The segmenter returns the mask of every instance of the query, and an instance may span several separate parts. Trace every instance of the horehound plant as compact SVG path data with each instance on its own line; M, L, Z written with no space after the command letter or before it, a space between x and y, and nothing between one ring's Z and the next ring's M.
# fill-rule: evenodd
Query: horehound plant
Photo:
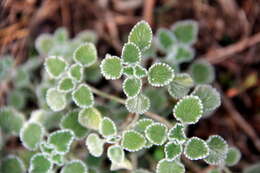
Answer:
M180 73L178 66L182 63L192 61L195 52L191 47L196 41L198 30L196 21L184 21L176 23L170 30L164 29L159 29L156 35L155 48L151 48L153 37L152 30L147 22L141 21L134 26L129 35L128 40L123 46L121 57L106 54L104 59L99 63L97 50L93 42L76 43L65 46L64 41L68 39L65 29L60 29L56 37L59 42L54 42L49 35L43 35L36 42L37 49L47 57L44 63L44 80L47 84L42 84L37 94L38 98L43 95L40 91L47 90L45 100L41 100L39 104L41 109L32 112L28 120L21 113L10 107L1 108L0 122L2 131L15 135L19 135L24 147L33 152L28 168L30 173L49 173L61 171L61 173L79 173L106 172L110 171L92 167L96 158L107 157L111 163L110 170L113 171L128 170L133 173L185 173L185 166L182 160L203 160L214 167L209 172L229 171L227 167L235 165L240 160L241 154L237 148L228 146L227 142L219 135L212 135L206 140L196 137L188 137L186 132L189 126L196 123L204 116L214 112L219 106L221 101L219 92L209 84L214 80L214 69L210 64L202 60L198 60L192 63L187 73ZM104 92L92 86L85 81L86 77L92 73L85 72L93 66L98 66L100 64L101 73L106 80L115 80L123 78L122 89L126 97L126 100ZM145 91L148 85L152 86L156 91L165 88L174 100L171 113L175 120L171 122L159 115L149 112L153 99L158 100L165 95L158 95L152 98L147 96ZM116 116L107 116L106 111L102 111L98 108L99 104L95 102L94 94L99 97L103 97L112 101L111 105L116 102L124 105L132 120L120 126ZM164 157L157 164L156 168L149 171L139 167L134 158L142 155L152 147L163 147ZM2 160L1 170L3 173L12 172L23 173L26 169L21 158L14 155L10 155ZM144 58L148 53L157 49L161 50L167 57L160 62L158 57L147 70L144 64ZM54 118L49 120L45 110L54 112L52 116L60 113L62 118L54 129L49 126L52 121L57 122ZM82 153L77 153L77 147L81 146L92 156L92 162L88 164L82 160ZM52 46L60 43L58 48L50 52Z

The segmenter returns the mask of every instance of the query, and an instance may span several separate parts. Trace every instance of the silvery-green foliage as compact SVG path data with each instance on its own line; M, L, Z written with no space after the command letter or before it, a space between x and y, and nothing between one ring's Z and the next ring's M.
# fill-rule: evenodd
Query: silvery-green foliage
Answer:
M26 169L25 171L25 166L22 160L18 157L14 155L10 155L8 156L2 160L1 161L0 169L1 173L25 173Z

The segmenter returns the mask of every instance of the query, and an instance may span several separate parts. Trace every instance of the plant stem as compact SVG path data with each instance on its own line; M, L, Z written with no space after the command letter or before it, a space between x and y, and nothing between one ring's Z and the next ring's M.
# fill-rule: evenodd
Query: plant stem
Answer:
M125 104L125 100L115 96L109 94L99 90L99 89L96 88L89 85L88 84L89 88L93 91L92 92L99 96L109 99L124 105ZM163 123L169 127L172 127L172 124L166 119L155 113L151 112L147 112L143 114L146 115L146 116Z

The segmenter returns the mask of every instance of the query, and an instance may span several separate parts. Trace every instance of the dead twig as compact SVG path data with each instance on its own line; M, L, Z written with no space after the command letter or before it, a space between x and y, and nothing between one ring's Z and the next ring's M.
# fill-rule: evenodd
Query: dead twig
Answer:
M242 51L245 50L245 49L255 45L258 43L260 43L260 33L258 33L250 37L244 39L240 41L239 42L226 47L217 49L216 50L212 50L207 53L201 57L208 59L207 60L210 62L214 64L221 62L227 58L231 57L234 54Z

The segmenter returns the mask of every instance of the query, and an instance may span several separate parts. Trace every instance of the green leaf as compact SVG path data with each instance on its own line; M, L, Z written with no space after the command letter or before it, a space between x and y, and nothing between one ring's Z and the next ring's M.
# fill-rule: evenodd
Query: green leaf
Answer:
M0 172L3 173L25 173L25 168L24 164L20 158L14 155L10 155L8 156L2 160L1 159Z
M38 153L40 154L36 154L31 158L30 162L29 173L49 173L52 169L53 165L50 159L49 160L49 156L46 154Z
M123 90L125 94L128 98L131 97L129 98L135 97L140 93L142 86L142 81L140 79L136 78L126 78L123 83Z
M38 123L34 122L27 122L20 131L20 138L22 142L23 146L24 146L29 150L33 150L33 151L37 149L40 143L43 139L44 133L44 129L42 125Z
M87 109L82 109L79 114L78 120L81 125L87 128L93 129L94 130L98 130L101 122L102 120L102 116L100 112L95 108L85 108Z
M87 173L88 171L86 166L85 163L80 160L73 160L71 161L64 166L61 171L61 173Z
M175 36L168 30L163 28L159 28L157 31L156 35L157 39L157 42L160 49L166 52L170 51L173 46L174 45L175 45L177 41L176 40Z
M90 88L85 84L80 84L76 90L74 90L72 94L72 98L76 105L80 107L81 108L89 108L93 106L94 104L94 98L93 93L92 93Z
M121 169L132 170L133 169L133 165L132 164L129 160L125 159L124 161L119 164L117 163L112 163L110 169L112 171L120 170Z
M54 145L50 144L49 144L45 141L41 141L39 145L40 150L41 152L46 154L50 154L54 151L55 147Z
M132 66L126 66L125 68L124 66L123 73L123 74L129 77L134 75L134 67Z
M140 21L133 27L128 37L128 42L131 42L138 46L141 51L143 51L149 48L151 45L153 34L152 36L152 31L149 25L146 21Z
M97 51L95 45L92 43L85 43L76 49L73 55L73 57L74 61L80 64L85 67L88 67L96 63L97 59Z
M88 136L86 140L86 145L91 155L95 156L96 157L100 157L103 153L104 148L103 150L104 141L101 139L100 138L97 134L93 133L92 133L89 135Z
M17 68L16 72L15 70L15 75L13 81L15 81L14 84L16 88L21 88L25 87L23 88L29 87L30 83L31 85L30 80L30 76L28 71L27 71L23 68Z
M113 145L109 147L107 151L107 155L109 159L112 163L116 163L119 164L124 161L125 157L125 155L124 151L121 146L117 145Z
M101 65L100 66L102 75L108 80L109 79L113 80L118 79L120 78L123 72L123 67L121 59L115 56L110 56L112 55L107 54L105 58L101 61Z
M167 138L167 130L168 130L166 126L164 124L160 123L152 123L154 124L150 124L145 130L145 135L148 140L152 143L156 145L162 145L166 142Z
M53 39L51 35L49 34L42 34L38 37L37 38L35 42L35 46L37 50L40 54L44 54L47 55L54 46L54 44L55 44Z
M210 170L206 173L222 173L221 169L219 168L214 168Z
M166 59L169 61L171 61L178 64L186 62L190 62L194 57L195 56L195 52L194 49L186 45L179 44L175 46L170 54L167 55Z
M6 80L10 75L11 73L10 74L13 64L14 66L14 61L13 63L14 59L13 61L14 58L10 56L3 56L5 57L1 57L0 60L0 81Z
M72 89L73 91L76 85L73 80L72 78L66 77L62 79L61 79L58 84L58 90L61 92L67 93L72 91Z
M51 154L51 160L53 163L59 165L57 166L62 166L64 163L65 162L64 155L56 153L55 152L52 156Z
M185 96L189 93L190 89L193 85L193 80L190 75L189 75L185 73L181 73L179 74L178 74L174 77L172 82L168 85L168 91L171 96L176 99L179 99Z
M228 150L226 159L225 160L225 164L228 166L233 166L235 165L240 161L241 157L241 153L238 148L234 147L230 147Z
M51 78L53 78L57 79L61 77L62 75L66 70L68 65L67 64L63 58L56 56L51 56L47 58L46 58L44 66L45 66L45 69Z
M119 135L114 135L116 136L112 136L110 137L105 139L106 141L106 143L112 144L116 144L117 143L121 140L121 136Z
M124 63L127 64L135 64L140 62L141 58L141 52L139 48L133 43L129 42L129 43L124 44L122 51L122 53L121 58L122 58Z
M197 41L198 29L198 23L193 20L185 20L183 21L177 22L173 25L171 29L174 34L179 42L186 44L192 44L196 42Z
M82 81L84 74L83 75L84 71L83 67L79 64L73 64L69 69L69 77L78 82Z
M134 129L138 132L143 133L141 134L145 134L145 132L146 128L154 122L152 119L149 119L145 118L143 119L142 119L138 121L137 122L134 127Z
M57 43L64 43L69 39L69 35L68 31L65 27L61 27L57 29L56 29L54 33L54 38Z
M181 144L175 141L170 141L172 142L169 142L165 145L164 150L167 162L168 161L172 161L178 158L182 153L182 148Z
M221 103L221 98L219 92L214 88L209 85L198 85L192 93L192 95L198 96L202 102L203 106L203 109L204 115L213 111L219 107Z
M223 164L225 159L227 155L228 150L228 146L226 142L221 136L217 135L213 135L209 137L207 141L207 144L209 148L209 155L204 160L205 162L211 165L221 165Z
M208 84L213 82L215 78L215 71L213 66L208 62L204 60L196 60L198 61L194 61L189 68L189 70L193 79L196 84Z
M59 130L54 132L49 135L48 139L48 143L54 145L55 149L56 152L60 154L65 154L69 151L71 144L72 143L74 139L74 135L73 131L66 129L62 130Z
M26 103L26 97L24 91L17 89L15 90L14 90L8 93L7 101L8 105L13 107L17 109L21 109L24 108L24 107Z
M152 173L144 169L138 169L136 170L135 170L131 173Z
M117 133L117 129L115 124L110 118L106 117L104 117L101 122L100 124L99 131L102 136L106 138L109 138L115 136Z
M80 124L78 120L79 114L80 113L76 110L72 110L74 111L69 112L67 115L62 118L60 126L61 126L61 128L65 129L69 129L73 131L75 135L76 138L80 139L86 137L88 130L88 129L84 127Z
M203 106L199 97L195 96L185 96L184 98L177 102L177 103L174 108L173 113L176 119L182 123L185 124L194 124L198 122L201 117L203 113Z
M18 112L14 109L10 107L1 107L0 110L0 126L3 131L4 132L9 134L18 135L25 122L25 118L24 115Z
M142 114L148 111L150 107L150 101L148 97L142 94L141 94L137 95L138 96L132 98L128 98L126 101L126 107L129 112L134 113Z
M175 141L175 140L182 144L183 143L185 142L187 138L184 130L185 130L183 125L179 123L177 123L169 130L168 135L168 139L171 141Z
M129 131L125 131L124 130L122 139L121 144L121 146L126 150L130 152L133 152L141 150L145 145L146 143L145 137L140 133L134 130L127 130Z
M181 162L177 161L168 161L165 159L161 160L157 165L156 169L156 173L185 173L185 168L183 164Z
M145 91L145 95L149 98L151 103L150 110L153 112L160 114L166 110L167 108L168 98L167 96L164 88L157 88L151 87L149 88L145 88L144 93Z
M149 68L148 73L148 82L153 86L157 87L161 87L167 85L173 80L174 76L174 71L168 64L162 63L155 63Z
M148 73L146 69L139 65L136 65L134 69L134 76L138 78L142 78L147 76L147 72Z
M48 89L48 90L46 94L46 101L48 105L51 109L52 110L56 112L63 110L66 106L66 94L59 91L55 88L52 88Z
M184 153L187 158L191 160L197 160L206 158L209 154L209 147L208 147L206 142L203 140L197 137L191 137L187 142L184 149Z
M98 36L96 32L93 30L86 30L79 32L76 37L76 39L80 40L80 42L91 42L95 44L98 40Z

